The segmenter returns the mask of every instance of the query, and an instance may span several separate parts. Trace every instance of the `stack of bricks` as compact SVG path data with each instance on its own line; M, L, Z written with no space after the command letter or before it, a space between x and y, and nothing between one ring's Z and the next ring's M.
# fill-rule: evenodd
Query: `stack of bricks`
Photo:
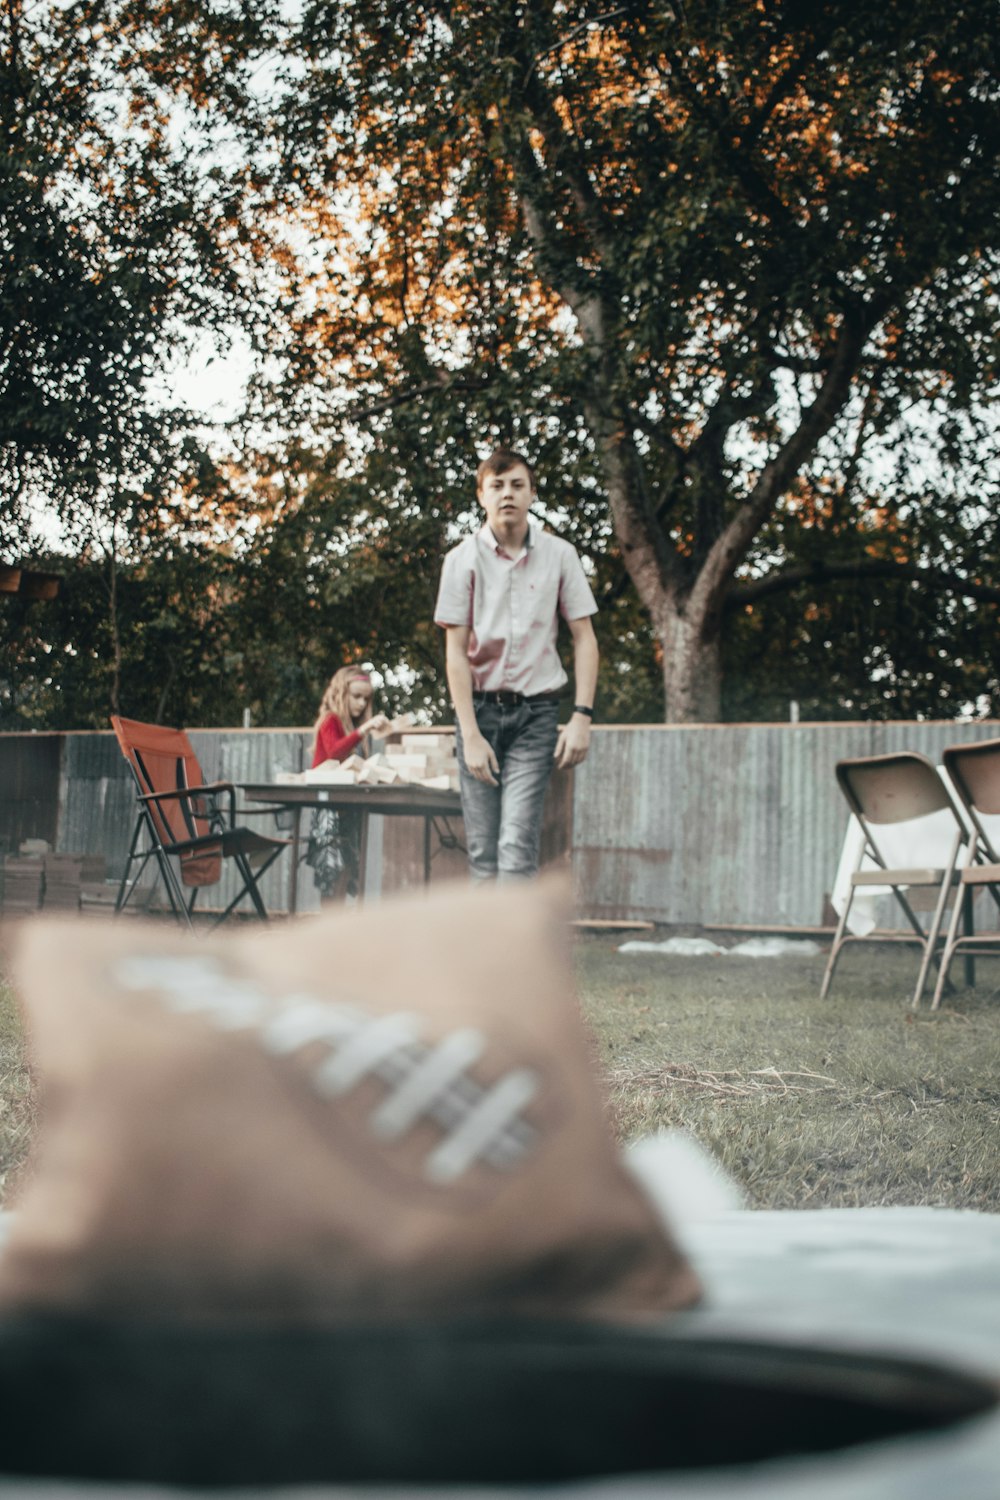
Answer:
M44 864L42 855L29 855L6 856L3 865L3 909L5 914L19 914L38 910L42 906L43 891Z
M16 914L40 910L76 911L80 909L83 888L104 890L105 862L103 856L52 852L43 840L25 840L17 856L7 856L3 863L3 909L6 914Z
M81 911L90 914L105 914L109 915L114 913L118 890L117 882L108 882L105 877L103 858L89 856L85 856L81 873L80 902ZM126 909L130 914L141 907L137 899L135 906L130 906ZM99 867L87 863L92 859L99 862Z
M45 856L44 903L45 909L77 910L81 908L84 885L90 890L97 885L103 890L105 862L102 856L74 854L49 854Z
M44 874L43 899L45 908L55 910L75 910L79 909L82 860L81 856L68 854L46 854L44 858Z

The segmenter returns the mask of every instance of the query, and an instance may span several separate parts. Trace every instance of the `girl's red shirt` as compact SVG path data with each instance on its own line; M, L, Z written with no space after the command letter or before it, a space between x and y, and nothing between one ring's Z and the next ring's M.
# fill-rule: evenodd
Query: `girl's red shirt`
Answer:
M318 729L312 765L314 769L326 760L344 760L358 747L362 737L358 730L346 733L342 722L336 714L331 713L323 720Z

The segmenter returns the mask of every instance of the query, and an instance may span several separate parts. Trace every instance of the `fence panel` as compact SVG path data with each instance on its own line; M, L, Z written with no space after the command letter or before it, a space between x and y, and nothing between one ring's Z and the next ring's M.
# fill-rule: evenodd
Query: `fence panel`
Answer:
M597 919L644 919L670 924L814 927L830 921L829 898L849 815L835 781L834 766L840 758L914 748L937 761L945 745L997 736L997 721L963 724L949 723L846 723L795 725L642 726L596 729L589 758L577 771L573 811L573 869L578 910ZM898 926L891 901L884 901L881 917L887 926Z
M830 922L829 897L847 823L847 810L833 776L838 758L910 748L939 759L944 745L1000 735L998 722L870 723L598 727L589 759L574 772L553 777L543 831L543 863L572 865L578 913L598 918L645 919L667 924L811 927ZM0 735L0 838L9 852L25 837L45 837L58 851L103 854L110 879L120 878L134 821L134 798L127 770L112 733ZM308 730L192 730L191 737L208 780L267 781L279 770L299 770L307 761ZM368 895L412 886L422 878L423 820L373 818L370 837ZM286 910L289 869L286 855L266 877L265 896L272 911ZM460 876L466 867L460 850L445 850L431 864L435 880ZM308 867L299 869L300 910L314 910L318 903ZM232 893L230 876L210 896L212 906ZM270 832L274 821L266 815L252 824ZM884 902L884 920L893 923L892 906ZM450 827L461 837L460 819Z
M0 734L0 852L16 853L22 841L29 838L40 838L54 845L58 823L60 799L59 774L63 737L58 734Z

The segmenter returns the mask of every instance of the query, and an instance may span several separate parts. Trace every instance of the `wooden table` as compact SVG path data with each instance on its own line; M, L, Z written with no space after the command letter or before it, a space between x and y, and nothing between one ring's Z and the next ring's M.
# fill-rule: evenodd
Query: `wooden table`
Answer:
M327 807L337 810L355 810L361 813L359 891L363 895L366 869L368 821L370 816L418 816L424 819L423 862L425 883L429 881L432 856L432 836L437 818L461 817L461 801L458 791L429 788L414 784L370 785L328 783L269 783L237 783L247 800L269 804L292 813L292 859L289 892L289 913L294 914L297 908L301 813L304 808Z

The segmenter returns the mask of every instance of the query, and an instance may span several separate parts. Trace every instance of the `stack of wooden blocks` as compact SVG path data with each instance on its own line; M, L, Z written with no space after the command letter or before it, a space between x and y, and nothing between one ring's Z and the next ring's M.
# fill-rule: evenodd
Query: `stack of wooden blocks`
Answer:
M439 733L402 734L397 742L389 742L384 750L377 751L367 757L351 756L342 762L328 761L315 769L303 772L300 779L308 783L375 786L406 784L441 790L457 790L459 786L459 773L453 732L443 731Z

